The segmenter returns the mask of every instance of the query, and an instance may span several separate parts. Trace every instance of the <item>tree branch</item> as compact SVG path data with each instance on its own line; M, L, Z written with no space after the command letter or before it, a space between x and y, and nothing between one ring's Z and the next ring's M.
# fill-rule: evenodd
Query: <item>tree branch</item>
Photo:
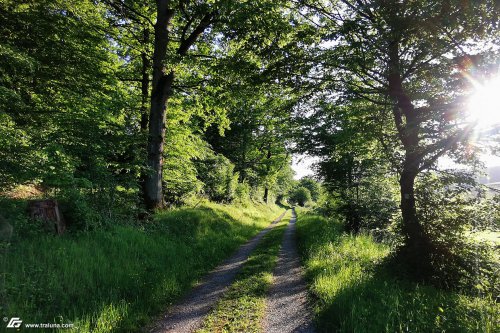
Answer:
M215 16L215 12L210 12L203 17L198 25L191 33L187 38L182 38L181 43L177 51L178 55L185 56L188 50L196 41L199 37L213 22Z
M128 5L124 2L119 0L103 0L104 3L110 6L116 10L122 13L124 13L124 9L126 9L138 17L142 18L143 19L152 26L154 26L154 24L151 20L151 19L146 16L145 15L140 13L136 10ZM129 16L130 19L141 22L139 21L141 20Z

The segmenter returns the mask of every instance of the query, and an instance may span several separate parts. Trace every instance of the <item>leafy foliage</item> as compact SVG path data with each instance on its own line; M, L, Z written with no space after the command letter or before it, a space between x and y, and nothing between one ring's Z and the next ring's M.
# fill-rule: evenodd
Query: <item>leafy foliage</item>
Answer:
M203 193L211 200L217 202L231 202L235 197L236 193L235 193L238 180L238 174L234 174L234 165L226 158L222 155L216 155L197 162L197 166L199 178L203 183Z
M83 236L85 254L93 246L89 234L107 242L113 232L119 233L118 247L130 241L140 243L127 253L140 253L148 242L140 234L155 215L148 214L155 209L185 204L198 195L220 203L238 203L247 208L258 202L289 202L302 206L312 206L340 220L351 235L330 246L352 259L352 265L335 259L330 248L324 251L327 263L338 268L340 281L350 274L368 287L373 286L362 279L389 250L363 234L381 228L398 240L399 260L414 277L450 288L463 287L485 296L498 290L498 259L488 244L476 241L481 233L499 231L499 197L474 182L471 175L443 169L438 161L445 157L476 172L480 166L478 157L483 150L498 151L498 127L483 133L476 132L466 114L466 102L475 84L498 73L498 9L494 0L466 4L460 1L341 0L337 1L287 0L230 1L226 0L162 0L142 2L127 0L38 0L26 1L2 0L0 10L0 197L8 197L7 191L24 184L37 188L36 196L58 198L70 228L68 237L55 242L77 256L80 250L74 237ZM2 211L14 242L26 241L28 253L16 248L28 261L35 258L35 244L52 249L51 240L37 224L25 216L23 203ZM165 223L165 228L181 238L172 240L190 254L196 252L182 243L192 241L184 235L207 232L210 236L195 238L199 247L216 238L211 228L224 231L217 241L236 244L240 234L217 224L198 228L201 217L194 213L180 223ZM10 291L14 295L32 294L31 310L45 308L54 317L58 310L54 295L37 288L43 280L59 291L51 272ZM115 327L128 308L121 290L99 318L96 311L83 320L88 330ZM315 176L295 181L291 161L295 152L318 157ZM441 329L456 328L441 316L422 309L427 325L434 320ZM172 299L180 289L175 276L168 296L145 295L155 304ZM386 326L375 324L375 330L400 327L403 320L416 320L409 311ZM131 291L139 284L123 274L119 281ZM38 275L38 271L18 272L19 281ZM356 324L335 323L335 329L355 330ZM334 238L330 226L311 229ZM158 275L138 280L158 282L165 272L159 270ZM89 282L98 267L89 261ZM329 300L340 290L320 294ZM426 290L414 297L419 301L428 297ZM169 249L168 239L159 237L158 242ZM387 287L375 282L376 290L387 291ZM348 247L367 247L353 254ZM221 258L218 248L210 258ZM112 286L112 277L103 284ZM156 259L171 259L163 254ZM392 295L397 302L401 294Z
M474 234L481 231L487 230L491 232L499 221L495 214L498 208L487 200L484 192L478 191L473 178L467 174L457 172L438 175L426 174L421 177L417 187L419 198L419 216L422 221L427 232L438 246L439 251L433 254L433 264L439 271L435 283L443 284L447 287L458 287L476 292L498 292L498 278L497 273L500 268L499 263L494 254L494 244L478 241Z
M311 193L309 189L303 186L298 186L290 192L289 197L289 202L293 204L297 204L302 207L306 205L311 199Z
M310 53L315 63L304 79L314 92L297 114L300 121L305 124L305 135L299 135L303 149L311 154L318 153L323 159L322 175L336 190L344 204L343 211L347 213L348 227L357 232L360 228L363 206L373 208L358 201L352 206L353 193L357 193L363 178L374 180L378 183L374 190L384 184L382 192L392 192L389 184L374 179L375 174L382 180L395 174L399 181L399 196L401 215L399 231L403 236L405 245L402 250L410 267L414 267L413 276L422 281L441 271L434 263L433 256L441 252L434 236L429 233L418 213L419 198L414 186L421 172L438 169L438 160L445 155L459 163L472 165L477 162L478 149L472 123L467 120L465 103L475 81L497 72L494 58L498 57L498 49L486 46L498 40L498 34L490 33L497 29L494 1L484 1L480 5L463 7L461 2L423 1L346 1L302 2L302 8L311 25L317 27L317 35L320 40ZM382 227L390 221L394 198L388 194L380 203L384 213ZM446 227L457 232L457 222Z

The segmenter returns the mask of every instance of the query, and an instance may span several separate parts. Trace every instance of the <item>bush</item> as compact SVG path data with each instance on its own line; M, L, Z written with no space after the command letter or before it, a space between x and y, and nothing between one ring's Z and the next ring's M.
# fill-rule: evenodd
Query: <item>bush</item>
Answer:
M203 183L203 193L211 200L217 202L231 202L235 198L238 181L238 175L234 173L234 165L225 157L219 154L197 162L198 177Z
M43 224L38 221L29 218L27 212L27 204L26 200L0 197L0 230L2 223L5 230L10 232L5 234L4 241L7 242L12 239L23 239L27 237L34 236L44 233L44 229Z
M246 182L242 182L244 183L237 183L235 191L235 198L238 202L243 203L249 200L250 199L251 189L248 183Z
M203 184L197 178L198 172L194 163L190 160L183 159L173 155L170 160L166 160L165 163L163 176L164 186L164 195L165 201L171 204L179 205L185 203L188 198L201 190Z
M63 217L68 226L69 230L83 230L88 231L97 229L101 227L105 224L105 220L101 214L93 207L87 198L78 190L73 189L61 192L60 199L60 206Z
M137 189L133 188L129 189L119 186L110 183L107 187L94 189L90 186L82 188L77 187L70 189L66 188L61 190L56 197L59 201L62 214L68 226L69 231L78 231L82 230L87 231L118 224L130 223L134 221L139 211L139 202Z
M294 204L298 204L298 205L303 207L308 202L311 200L311 192L306 188L302 186L301 186L291 191L291 192L289 196L290 203Z
M304 177L299 180L299 185L302 187L307 188L310 192L311 196L311 200L316 202L319 199L321 192L320 184L317 181L310 177Z
M493 244L479 241L474 234L478 232L487 232L496 225L495 219L498 214L498 207L494 201L486 199L484 191L477 187L474 180L463 173L440 175L428 173L422 176L417 184L416 193L418 213L418 217L433 245L432 264L435 275L432 279L436 283L448 288L454 288L459 287L469 291L480 292L497 288L499 264L495 259Z

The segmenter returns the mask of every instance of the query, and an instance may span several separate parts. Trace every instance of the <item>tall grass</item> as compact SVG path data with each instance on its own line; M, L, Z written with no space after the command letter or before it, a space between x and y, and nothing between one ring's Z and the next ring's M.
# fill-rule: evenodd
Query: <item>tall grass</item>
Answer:
M5 262L5 289L7 308L1 315L7 317L20 317L26 323L74 323L78 332L136 332L183 294L203 275L232 253L239 246L276 218L282 210L275 206L253 205L242 207L207 203L195 208L184 208L158 213L151 224L144 226L115 226L109 229L67 235L59 237L41 233L24 237L16 237L10 245Z
M317 216L307 215L299 215L297 223L299 246L305 263L307 275L315 301L315 308L318 330L324 332L497 332L500 324L500 306L492 300L491 296L483 298L466 296L461 294L437 289L431 286L419 285L395 276L385 263L391 251L388 246L374 242L371 237L364 235L355 236L344 234L340 223Z

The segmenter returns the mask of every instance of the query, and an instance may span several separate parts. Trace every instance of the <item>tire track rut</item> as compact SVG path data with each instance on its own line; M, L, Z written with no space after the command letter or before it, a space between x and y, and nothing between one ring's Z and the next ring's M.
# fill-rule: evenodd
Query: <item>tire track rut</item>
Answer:
M296 217L295 210L292 210L292 218L286 229L277 265L274 272L274 281L272 286L269 291L267 300L266 315L264 321L264 332L269 333L287 333L292 332L311 333L315 332L312 322L312 313L308 302L307 289L295 242L295 229Z
M173 332L180 333L186 333L193 332L201 326L205 317L224 293L233 281L235 277L251 253L257 246L265 234L269 232L283 217L287 213L285 211L265 229L247 243L240 247L236 253L216 268L198 285L191 290L188 295L170 309L162 319L157 322L150 332L159 333Z

